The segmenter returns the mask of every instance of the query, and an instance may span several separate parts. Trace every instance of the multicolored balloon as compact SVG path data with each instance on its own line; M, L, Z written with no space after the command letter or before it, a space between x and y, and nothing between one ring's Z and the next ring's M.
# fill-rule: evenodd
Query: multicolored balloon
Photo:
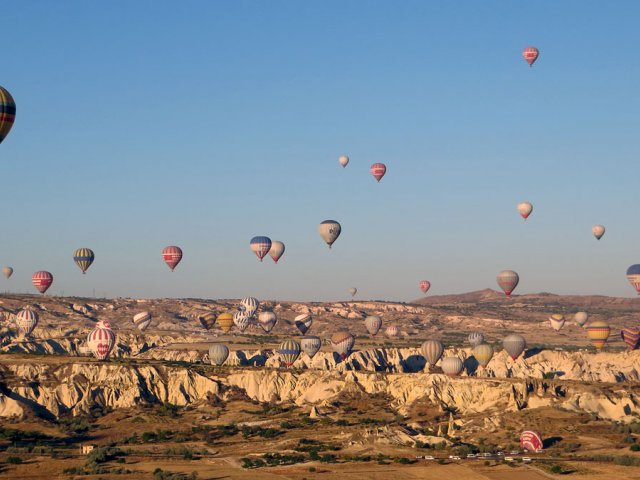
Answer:
M302 351L303 351L308 355L311 360L320 349L322 345L322 342L320 338L316 336L303 336L300 343Z
M430 366L434 366L438 362L442 356L444 352L444 346L441 341L437 340L428 340L423 342L421 346L421 352L426 361Z
M288 339L281 343L277 349L276 352L282 357L286 367L290 368L296 360L300 354L301 348L300 344L296 341L292 339Z
M526 221L532 212L533 208L533 205L529 202L524 201L526 202L522 202L517 205L517 209L520 214Z
M210 330L215 325L216 321L216 316L214 312L204 312L206 313L199 314L197 317L202 326L207 330Z
M229 333L234 325L234 316L230 313L226 312L221 314L217 318L217 322L221 330L225 333Z
M608 339L610 334L610 326L606 322L599 320L590 323L586 328L587 334L591 342L598 351L602 350Z
M476 359L481 367L484 368L488 365L493 356L494 352L493 348L490 344L483 343L474 347L473 351L473 355Z
M275 313L271 311L261 312L258 316L258 323L265 333L269 333L273 329L277 322L277 317Z
M627 346L630 351L632 351L640 347L640 327L635 326L633 327L624 327L621 331L621 337Z
M377 334L380 329L382 325L382 319L378 316L369 316L365 318L364 324L365 322L365 327L369 334L373 336Z
M249 325L251 321L251 316L247 314L247 312L240 311L236 311L233 316L233 321L238 330L243 333Z
M463 370L464 365L462 361L459 357L455 356L449 356L443 358L441 364L442 371L448 376L458 376Z
M134 325L140 330L143 331L147 329L150 324L152 319L152 315L147 311L144 311L134 315L133 320Z
M163 249L162 254L163 259L170 269L173 272L176 267L180 262L183 256L183 253L180 247L176 246L168 246Z
M484 336L482 333L478 332L473 332L468 335L468 341L471 346L474 347L483 343L484 341Z
M553 330L557 331L561 330L565 323L565 319L563 315L561 314L554 314L549 317L549 321L551 326Z
M352 297L352 298L356 295L357 291L357 288L353 287L352 287L348 289L348 291Z
M29 307L26 307L18 312L15 316L16 325L20 333L26 337L28 337L32 332L37 325L39 318L38 313Z
M73 258L75 263L81 270L84 275L87 269L91 266L95 258L94 252L90 249L86 248L78 248L74 253Z
M343 155L338 158L340 164L343 168L346 167L349 162L349 157L345 155Z
M630 266L627 270L626 274L627 278L630 283L635 289L640 296L640 264L635 264Z
M513 334L508 336L503 339L503 347L511 357L515 361L524 351L526 347L526 340L521 335Z
M499 273L497 277L497 282L501 289L503 290L507 297L509 297L514 289L515 289L519 282L519 278L518 274L514 271L510 270L504 270Z
M355 338L352 334L347 331L340 331L333 334L330 339L331 344L335 353L337 353L343 361L349 356L355 343Z
M425 280L421 280L419 283L419 287L423 294L426 294L430 288L431 285L429 281Z
M271 248L270 246L269 254L273 261L277 264L279 260L285 251L285 247L284 243L280 241L274 240L272 243Z
M43 294L48 290L51 285L53 281L53 276L50 272L44 271L38 271L33 274L32 279L32 283L39 292Z
M525 61L529 64L530 68L537 59L539 55L539 51L536 47L530 46L525 48L522 52L522 55L525 60Z
M592 232L596 239L599 240L601 239L605 232L605 227L602 225L594 225L592 228Z
M327 244L331 248L333 243L337 240L341 232L341 225L337 221L333 220L325 220L319 224L318 230L320 235Z
M586 323L588 319L588 314L585 312L581 311L574 314L574 320L578 326L583 327Z
M251 239L250 244L250 248L255 254L261 262L270 250L272 245L271 239L265 236L256 236Z
M259 306L259 302L256 298L252 297L247 297L243 299L242 298L239 308L240 311L246 313L249 317L253 316L256 312Z
M300 314L294 318L294 323L296 327L304 336L311 327L313 320L310 314Z
M9 133L15 121L16 109L16 105L14 100L10 93L4 88L0 86L0 144L4 140Z
M208 353L210 362L213 365L219 366L223 365L229 356L229 349L226 345L222 344L214 344L210 346Z
M386 165L382 163L375 163L371 166L370 171L371 173L377 181L378 183L382 179L386 172Z
M11 277L14 271L12 267L5 266L7 267L3 267L2 272L5 277L7 279Z
M527 430L521 433L520 440L520 448L525 451L532 452L538 452L543 449L543 441L539 432L532 430Z
M100 321L96 324L96 328L91 332L89 334L87 338L87 345L94 355L99 360L106 360L109 356L115 345L116 335L107 321Z
M386 329L384 334L388 337L393 338L398 337L399 333L399 328L395 325L389 325Z

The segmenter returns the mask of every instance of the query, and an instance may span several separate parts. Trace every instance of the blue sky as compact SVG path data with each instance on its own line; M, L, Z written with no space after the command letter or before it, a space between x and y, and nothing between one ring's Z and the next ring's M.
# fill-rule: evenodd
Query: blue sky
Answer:
M496 287L495 276L502 269L518 270L522 281L515 293L540 292L633 296L624 274L628 265L640 262L635 188L639 174L640 68L637 56L639 4L630 1L458 2L293 1L73 2L20 1L3 3L3 64L0 81L16 98L18 120L0 149L0 173L2 180L0 263L15 267L14 276L0 287L13 291L33 291L30 275L41 268L54 274L53 294L225 298L252 295L262 298L321 300L346 298L348 287L357 286L360 298L410 300L419 297L418 280L430 279L432 295ZM287 251L278 265L258 262L248 247L253 235L266 235L286 243ZM343 233L330 252L317 234L317 224L326 219L341 221ZM96 261L84 277L72 262L72 252L83 245L96 251ZM169 244L181 245L186 255L173 275L161 260L160 251ZM532 69L521 58L522 48L535 44L542 53ZM524 199L534 203L534 213L526 223L516 214L516 204ZM378 185L368 171L373 162L387 163L387 175ZM589 232L594 223L603 223L608 231L599 243ZM336 162L341 153L352 158L346 170Z

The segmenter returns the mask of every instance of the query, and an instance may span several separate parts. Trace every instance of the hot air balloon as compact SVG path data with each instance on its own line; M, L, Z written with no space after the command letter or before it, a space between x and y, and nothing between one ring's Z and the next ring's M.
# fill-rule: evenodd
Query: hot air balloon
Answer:
M530 68L537 59L539 55L539 51L536 47L530 46L525 48L522 52L522 55L525 60L525 61L529 64Z
M96 324L96 328L87 336L87 345L94 355L99 360L106 360L111 352L115 344L116 335L110 326L109 322L101 321Z
M365 327L369 334L373 336L377 334L380 329L382 325L382 319L378 316L369 316L365 318L364 324L365 322Z
M574 315L574 319L575 323L581 327L583 327L584 326L588 319L588 315L586 312L580 311L582 312L578 312Z
M539 432L531 430L523 431L520 437L520 445L521 449L530 452L535 452L539 451L543 449L543 441Z
M220 314L217 318L217 322L223 332L224 333L228 333L232 328L234 324L234 318L233 314L227 312Z
M33 310L29 307L26 307L18 312L15 316L15 321L19 331L22 334L26 337L30 335L36 326L38 322L39 318L37 312Z
M302 351L303 351L308 355L311 360L315 355L321 348L322 342L320 338L316 336L303 336L300 343Z
M243 312L244 312L249 316L253 316L256 312L259 306L259 302L256 298L252 297L247 297L242 299L240 305L238 309Z
M425 294L427 293L430 288L431 285L429 281L425 280L423 280L419 282L419 284L420 290Z
M391 338L393 338L398 337L399 333L399 328L395 325L390 325L386 328L385 333L385 335Z
M277 264L279 259L280 259L283 254L285 250L285 246L283 242L275 240L273 240L271 246L269 250L269 254L275 263Z
M330 339L331 344L334 350L340 357L344 361L350 354L353 347L355 343L355 339L353 335L347 331L340 331L333 334Z
M526 340L521 335L513 334L508 336L503 339L503 347L514 361L523 353L526 347Z
M215 325L216 321L216 316L214 312L204 312L206 313L199 314L197 317L201 324L206 330L210 330Z
M209 360L212 365L220 366L224 364L227 359L229 355L229 349L226 345L222 344L212 344L209 349Z
M300 354L301 348L300 344L296 341L292 339L288 339L281 343L277 349L276 352L282 357L286 367L290 368L296 360Z
M152 319L152 316L148 311L144 311L137 314L133 317L133 323L139 330L143 331L147 329L150 324Z
M246 313L248 312L236 311L233 316L233 322L240 332L244 332L249 325L251 321L251 317Z
M339 236L341 232L341 225L337 221L331 220L326 220L319 224L318 230L320 235L327 244L331 248L332 244L336 241Z
M74 253L73 257L74 261L81 270L84 275L86 271L93 262L95 258L94 252L90 249L86 248L78 248Z
M586 328L587 334L592 343L596 349L598 351L602 350L607 341L610 334L610 329L609 325L605 322L600 320L595 321L590 323Z
M311 315L307 314L300 314L294 318L294 323L297 328L304 336L310 328L313 322Z
M474 347L473 351L473 355L476 359L481 367L484 368L488 365L493 356L494 351L491 345L483 343Z
M170 269L173 272L176 267L180 262L182 258L183 253L180 247L176 246L168 246L163 249L162 254L163 259Z
M484 336L482 333L478 332L473 332L468 335L468 341L471 346L474 347L483 343L484 341Z
M522 202L517 205L517 209L521 216L526 220L530 215L533 209L533 205L529 202Z
M7 266L2 269L2 272L3 274L7 279L10 278L13 272L13 268Z
M455 356L449 356L443 358L441 363L441 367L444 373L449 376L458 376L462 372L463 368L463 362L459 357Z
M16 106L13 98L9 92L4 88L0 86L0 144L4 140L9 133L15 120L16 110Z
M561 330L565 323L565 319L563 315L559 314L554 314L549 317L549 321L551 326L553 330L557 331Z
M518 274L514 271L510 270L504 270L499 273L497 277L497 282L508 298L514 289L515 289L519 282L519 278Z
M343 168L346 167L349 162L349 157L344 155L343 155L339 157L339 162L340 164Z
M266 254L270 251L272 244L271 239L265 236L256 236L251 239L250 244L250 248L255 254L261 262Z
M258 316L258 323L265 333L269 333L273 329L277 322L277 317L275 313L271 311L261 312Z
M381 163L374 163L371 167L370 169L371 173L377 181L378 183L386 173L386 168L385 164Z
M630 266L627 270L626 275L628 280L638 293L640 296L640 264L635 264Z
M640 327L624 327L621 331L621 337L627 346L630 351L632 351L640 347Z
M423 342L421 346L421 352L426 361L429 365L434 366L439 360L442 356L444 352L444 346L441 341L437 340L428 340Z
M355 296L357 292L357 288L353 287L350 287L348 291L353 298Z
M53 276L50 272L44 271L38 271L33 274L32 279L32 283L40 293L44 294L48 289L51 285L53 281Z
M605 227L602 225L594 225L592 228L592 232L596 239L599 240L601 239L605 232Z

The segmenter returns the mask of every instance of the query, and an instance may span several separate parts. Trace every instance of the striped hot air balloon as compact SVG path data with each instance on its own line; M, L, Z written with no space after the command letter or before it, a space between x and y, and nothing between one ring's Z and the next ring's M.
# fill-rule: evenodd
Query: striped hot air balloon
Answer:
M152 315L147 311L143 311L133 316L133 323L139 330L143 331L147 329L150 324L152 319Z
M95 329L87 336L87 345L94 355L99 360L106 360L109 356L115 345L116 335L110 327L109 322L98 322Z
M364 324L365 322L365 327L369 334L373 336L377 334L380 329L382 325L382 319L378 316L369 316L365 318Z
M303 351L308 355L311 360L320 349L322 345L322 342L320 338L316 336L303 336L300 343L302 351Z
M455 356L449 356L443 358L441 364L442 371L449 376L459 376L463 369L463 362L459 357Z
M259 302L256 298L252 297L247 297L242 299L240 305L238 309L242 312L246 313L249 317L253 316L256 312L259 306Z
M11 277L13 273L13 268L11 267L5 266L7 267L3 267L2 272L3 274L7 279Z
M229 356L229 349L226 345L222 344L214 344L210 346L208 353L210 362L213 365L219 366L223 365Z
M16 105L12 96L6 89L0 86L0 144L4 140L9 133L15 121L16 109Z
M391 338L394 338L399 336L399 330L397 326L395 325L390 325L386 328L385 333L385 335Z
M50 272L44 271L38 271L33 274L32 279L32 283L39 292L43 294L48 290L51 285L53 281L53 276Z
M473 351L473 355L476 359L481 367L485 368L493 357L494 351L492 346L488 344L483 343L474 347Z
M513 334L508 336L503 339L503 347L514 361L523 353L526 347L526 340L521 335Z
M626 274L627 278L630 283L635 289L640 296L640 264L635 264L630 266L627 270Z
M247 312L238 311L233 314L233 322L240 332L244 332L247 328L251 322L252 317L247 314Z
M524 48L522 52L522 55L525 60L525 61L529 64L530 68L537 59L539 55L539 51L536 47L530 46L525 48Z
M429 281L425 280L423 280L419 282L419 287L422 292L426 295L426 294L430 288L431 285Z
M285 251L285 247L284 243L280 241L274 240L272 243L271 248L270 246L269 254L273 261L277 264L279 259L280 259Z
M515 289L519 282L519 278L518 274L514 271L510 270L504 270L499 273L497 277L497 282L501 289L503 290L507 297L509 297L514 289Z
M556 331L560 331L564 325L565 323L565 319L563 315L561 314L554 314L549 317L550 327L551 325L552 329Z
M346 167L349 162L349 157L345 155L343 155L338 158L340 164L343 168Z
M217 318L217 322L220 328L224 333L228 333L232 328L234 324L234 318L233 314L227 312L220 314Z
M484 341L484 336L482 333L478 332L473 332L468 335L468 341L471 346L474 347L483 343Z
M216 321L216 316L214 312L205 312L200 314L199 315L198 313L197 318L201 324L206 330L210 330L215 325Z
M605 227L602 225L594 225L592 228L592 232L596 239L599 240L601 239L605 232Z
M340 357L344 361L350 354L355 343L355 338L352 334L347 331L340 331L333 334L330 339L331 344L334 350Z
M39 318L37 312L33 310L29 307L26 307L18 312L15 316L16 325L20 333L26 337L29 336L37 325Z
M269 333L273 329L277 322L277 317L275 313L271 311L261 312L258 316L258 323L265 333Z
M371 165L370 171L371 173L377 181L378 183L382 179L386 172L386 165L382 163L373 163L375 164Z
M337 221L333 220L325 220L319 224L318 229L320 235L327 244L331 248L333 243L335 242L341 233L341 225Z
M574 320L578 326L583 327L585 327L584 326L588 319L588 314L585 312L581 311L574 314Z
M517 209L520 214L526 221L528 217L529 217L532 212L533 208L533 205L529 202L521 202L517 205Z
M640 327L633 326L635 327L624 327L621 331L621 337L627 346L630 351L632 351L640 347Z
M270 238L265 236L254 236L250 241L250 248L255 254L261 262L270 250L272 245L272 242Z
M444 346L441 341L437 340L428 340L423 342L421 346L421 352L426 361L429 365L433 366L439 361L442 356L444 352Z
M299 331L304 336L311 327L313 320L310 314L301 314L296 316L294 320L294 324Z
M602 350L608 339L610 334L610 326L606 322L599 320L590 323L586 328L587 334L591 342L598 351Z
M543 441L539 432L531 430L523 431L520 437L520 446L522 450L530 452L537 452L543 449Z
M296 341L292 339L288 339L280 344L276 351L282 358L287 368L290 368L296 360L300 354L301 348L300 344Z
M180 247L176 246L168 246L163 249L162 254L163 259L170 269L173 272L176 267L180 262L183 256L183 253Z
M91 266L95 258L94 252L90 249L86 248L78 248L74 253L73 257L74 261L81 270L84 275L87 269Z

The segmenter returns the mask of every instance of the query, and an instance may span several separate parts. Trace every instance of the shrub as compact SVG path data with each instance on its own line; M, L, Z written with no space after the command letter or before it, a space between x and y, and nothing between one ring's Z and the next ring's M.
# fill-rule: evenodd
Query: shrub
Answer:
M630 450L636 452L640 451L640 444L634 444L629 447Z
M550 472L556 474L561 474L563 471L562 466L557 464L553 465L552 465L550 469Z
M15 456L10 456L6 459L6 463L9 464L20 464L23 462L21 457Z

